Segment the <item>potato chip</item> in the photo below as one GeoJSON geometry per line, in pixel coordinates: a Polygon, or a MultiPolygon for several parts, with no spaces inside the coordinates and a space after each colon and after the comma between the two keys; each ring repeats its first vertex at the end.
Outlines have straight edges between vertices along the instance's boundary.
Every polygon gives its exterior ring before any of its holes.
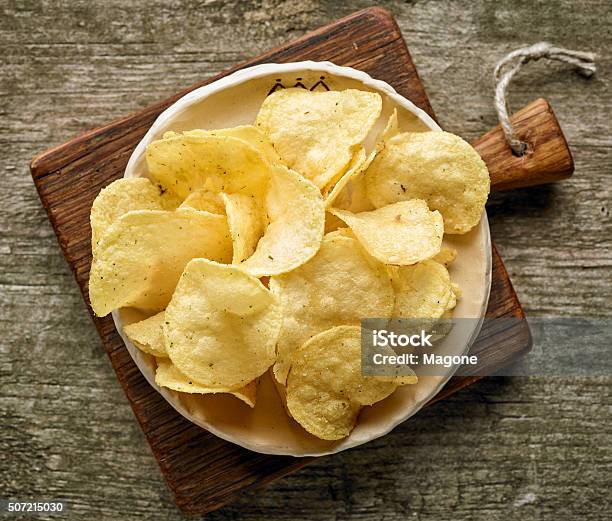
{"type": "Polygon", "coordinates": [[[180,209],[187,208],[192,208],[197,210],[209,212],[215,214],[225,215],[225,206],[224,202],[221,198],[220,194],[205,189],[201,189],[193,192],[183,201],[179,207],[180,209]]]}
{"type": "Polygon", "coordinates": [[[327,184],[321,191],[325,201],[326,207],[330,207],[335,199],[351,178],[364,170],[364,166],[368,157],[363,147],[361,147],[354,155],[348,168],[345,173],[341,175],[340,179],[334,179],[327,184]]]}
{"type": "Polygon", "coordinates": [[[466,142],[459,137],[445,132],[419,132],[417,133],[402,133],[390,138],[365,173],[366,186],[369,199],[378,207],[386,206],[391,203],[413,199],[424,199],[432,210],[439,210],[444,219],[445,233],[464,234],[479,223],[491,187],[487,168],[477,152],[466,142]]]}
{"type": "Polygon", "coordinates": [[[291,168],[297,171],[320,188],[325,187],[330,181],[339,177],[347,168],[357,148],[365,139],[381,113],[382,99],[380,94],[352,89],[341,91],[313,92],[299,88],[290,88],[277,91],[268,96],[262,105],[256,119],[256,124],[269,138],[283,161],[291,168]]]}
{"type": "MultiPolygon", "coordinates": [[[[396,376],[382,376],[372,377],[388,382],[392,382],[397,386],[414,385],[418,383],[418,378],[416,374],[411,368],[407,366],[401,367],[401,373],[402,372],[407,374],[400,374],[396,376]]],[[[390,354],[398,354],[391,348],[382,348],[381,351],[390,354]]],[[[396,371],[400,372],[400,367],[396,367],[396,371]]]]}
{"type": "Polygon", "coordinates": [[[368,158],[363,170],[350,178],[345,187],[334,196],[332,206],[336,208],[350,211],[354,213],[359,213],[376,209],[369,199],[367,195],[365,179],[364,175],[369,163],[369,158],[368,158]]]}
{"type": "Polygon", "coordinates": [[[335,231],[341,228],[346,228],[346,224],[341,219],[330,213],[326,211],[325,216],[325,225],[324,230],[325,234],[335,231]]]}
{"type": "MultiPolygon", "coordinates": [[[[362,149],[349,168],[339,180],[333,185],[333,189],[327,190],[323,192],[327,209],[333,206],[341,193],[350,186],[348,194],[350,197],[349,206],[353,201],[357,197],[354,190],[355,184],[360,178],[371,163],[375,156],[375,151],[366,157],[364,149],[362,149]]],[[[368,208],[372,207],[371,203],[365,202],[368,208]]]]}
{"type": "Polygon", "coordinates": [[[388,140],[399,133],[399,128],[398,113],[396,108],[394,108],[380,137],[377,141],[376,147],[378,151],[382,150],[388,140]]]}
{"type": "Polygon", "coordinates": [[[165,313],[163,311],[144,320],[127,325],[122,330],[132,343],[142,351],[159,358],[168,357],[163,334],[163,328],[165,313]]]}
{"type": "Polygon", "coordinates": [[[95,251],[100,240],[108,228],[120,217],[129,211],[136,210],[169,210],[177,207],[180,201],[170,193],[165,192],[146,178],[123,178],[115,181],[100,191],[93,203],[91,210],[90,218],[92,233],[92,251],[95,251]]]}
{"type": "Polygon", "coordinates": [[[336,440],[348,436],[353,428],[361,406],[373,404],[384,399],[394,392],[398,384],[391,379],[363,376],[361,370],[361,331],[359,326],[340,326],[322,332],[305,342],[294,355],[287,381],[287,406],[293,418],[309,432],[317,437],[328,440],[336,440]]]}
{"type": "Polygon", "coordinates": [[[454,308],[456,304],[456,298],[447,269],[441,264],[433,260],[427,260],[411,266],[390,267],[390,271],[395,292],[395,304],[393,312],[394,317],[414,319],[432,319],[436,320],[443,316],[445,312],[454,308]]]}
{"type": "Polygon", "coordinates": [[[457,255],[457,250],[453,248],[443,246],[438,254],[431,259],[443,265],[447,268],[450,266],[455,259],[457,255]]]}
{"type": "Polygon", "coordinates": [[[369,211],[375,208],[367,197],[364,174],[374,159],[376,155],[384,146],[385,142],[399,131],[398,122],[397,109],[394,109],[383,131],[377,139],[375,148],[367,157],[363,156],[353,160],[353,164],[336,184],[328,195],[323,191],[327,207],[333,206],[355,212],[369,211]]]}
{"type": "Polygon", "coordinates": [[[262,214],[263,210],[253,197],[238,193],[234,194],[216,193],[202,189],[190,194],[181,205],[180,209],[187,207],[218,214],[226,214],[233,245],[233,251],[232,264],[238,264],[252,255],[263,232],[264,223],[262,214]]]}
{"type": "Polygon", "coordinates": [[[184,199],[192,192],[202,188],[213,192],[242,193],[263,199],[270,173],[268,163],[263,156],[254,146],[243,140],[235,137],[214,135],[209,132],[202,135],[181,134],[155,141],[148,145],[146,152],[146,158],[150,176],[163,187],[184,199]]]}
{"type": "Polygon", "coordinates": [[[381,317],[390,316],[393,308],[394,293],[385,267],[364,253],[355,239],[335,233],[324,237],[320,250],[309,262],[290,272],[270,279],[270,290],[279,297],[283,312],[283,324],[277,347],[277,360],[273,370],[278,382],[285,383],[292,355],[307,339],[320,332],[339,325],[358,325],[363,317],[381,317]]]}
{"type": "Polygon", "coordinates": [[[252,197],[240,193],[232,194],[221,193],[221,198],[225,205],[225,209],[230,233],[232,238],[233,246],[233,251],[232,264],[239,264],[251,256],[255,250],[258,243],[263,234],[263,229],[264,225],[261,214],[262,210],[252,197]]]}
{"type": "Polygon", "coordinates": [[[118,219],[107,231],[99,244],[91,267],[89,283],[89,295],[95,315],[104,316],[116,308],[131,306],[154,311],[159,311],[165,308],[184,268],[191,259],[197,257],[209,258],[221,262],[231,262],[232,248],[226,217],[185,208],[179,211],[166,211],[144,210],[128,212],[118,219]]]}
{"type": "Polygon", "coordinates": [[[385,264],[409,265],[434,256],[440,251],[444,231],[442,217],[438,211],[431,212],[423,200],[414,199],[388,205],[369,212],[353,213],[346,210],[330,209],[329,211],[344,221],[351,229],[353,233],[368,253],[385,264]]]}
{"type": "MultiPolygon", "coordinates": [[[[254,146],[264,157],[267,161],[273,163],[280,162],[280,158],[269,139],[260,129],[252,125],[243,125],[235,127],[221,129],[207,130],[196,129],[183,132],[183,135],[200,137],[209,135],[216,136],[226,136],[238,138],[243,140],[254,146]]],[[[180,134],[167,132],[163,137],[172,137],[180,134]]]]}
{"type": "Polygon", "coordinates": [[[325,212],[322,196],[316,186],[293,171],[281,165],[273,165],[269,189],[266,195],[265,206],[269,223],[252,256],[241,264],[241,268],[252,275],[257,277],[281,274],[294,269],[311,259],[319,249],[324,231],[325,212]]]}
{"type": "MultiPolygon", "coordinates": [[[[155,377],[155,381],[159,386],[171,389],[175,391],[192,394],[213,394],[225,392],[218,389],[213,389],[200,384],[181,373],[171,361],[167,359],[158,359],[155,377]]],[[[245,386],[234,391],[227,391],[227,393],[236,397],[252,408],[255,407],[258,383],[256,379],[245,386]]]]}
{"type": "Polygon", "coordinates": [[[220,264],[204,259],[193,259],[186,267],[167,308],[164,329],[167,351],[174,365],[188,377],[211,389],[234,390],[241,388],[264,373],[275,361],[275,347],[281,324],[281,310],[277,299],[260,281],[234,266],[220,264]]]}
{"type": "Polygon", "coordinates": [[[285,385],[280,383],[274,376],[272,369],[269,370],[271,379],[272,383],[273,382],[279,398],[287,415],[291,418],[291,414],[287,406],[286,387],[285,385]]]}
{"type": "MultiPolygon", "coordinates": [[[[356,239],[350,228],[345,226],[340,228],[339,228],[326,234],[326,238],[329,239],[339,236],[346,237],[351,239],[356,241],[356,239]]],[[[366,251],[361,248],[360,247],[360,251],[375,263],[379,262],[374,259],[372,259],[366,251]]],[[[341,223],[344,224],[344,222],[341,223]]]]}
{"type": "Polygon", "coordinates": [[[213,134],[235,137],[245,140],[255,147],[264,157],[269,163],[277,163],[281,161],[278,152],[276,151],[268,137],[258,128],[252,125],[244,125],[237,127],[212,131],[213,134]]]}

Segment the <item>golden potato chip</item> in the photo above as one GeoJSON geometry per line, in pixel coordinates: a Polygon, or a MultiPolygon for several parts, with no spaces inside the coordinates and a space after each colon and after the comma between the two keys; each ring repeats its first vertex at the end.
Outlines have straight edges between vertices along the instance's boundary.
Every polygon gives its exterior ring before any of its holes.
{"type": "Polygon", "coordinates": [[[90,218],[92,233],[92,251],[95,251],[100,240],[108,228],[120,217],[129,211],[136,210],[168,210],[176,208],[180,201],[170,193],[165,192],[146,178],[123,178],[115,181],[100,191],[93,203],[91,210],[90,218]]]}
{"type": "Polygon", "coordinates": [[[457,255],[457,250],[453,248],[443,246],[438,254],[431,259],[443,265],[448,268],[455,259],[457,255]]]}
{"type": "Polygon", "coordinates": [[[332,205],[335,208],[347,210],[353,213],[359,213],[376,209],[369,199],[367,195],[365,179],[364,175],[370,162],[370,158],[373,159],[372,154],[366,161],[362,170],[348,180],[346,186],[342,189],[334,196],[332,205]]]}
{"type": "MultiPolygon", "coordinates": [[[[210,135],[215,136],[227,136],[242,139],[255,147],[264,157],[267,161],[273,163],[280,162],[280,158],[269,139],[260,129],[252,125],[243,125],[235,127],[221,129],[207,130],[196,129],[183,132],[183,135],[201,137],[205,137],[210,135]]],[[[164,138],[176,136],[181,134],[172,132],[168,132],[163,135],[164,138]]]]}
{"type": "MultiPolygon", "coordinates": [[[[343,226],[345,227],[338,228],[326,234],[326,239],[331,239],[338,236],[345,237],[349,238],[353,240],[357,240],[349,227],[343,226]]],[[[359,248],[361,252],[376,263],[379,262],[371,258],[363,248],[359,248]]],[[[344,224],[344,222],[341,223],[344,224]]]]}
{"type": "MultiPolygon", "coordinates": [[[[329,208],[333,205],[338,197],[347,187],[349,183],[353,183],[359,178],[372,162],[375,156],[375,152],[373,152],[367,157],[364,150],[362,148],[354,159],[349,168],[335,184],[334,184],[332,189],[327,189],[323,191],[326,207],[329,208]]],[[[353,191],[351,190],[350,194],[352,203],[353,191]]]]}
{"type": "Polygon", "coordinates": [[[291,414],[287,406],[286,390],[286,386],[278,381],[274,376],[272,369],[269,370],[271,379],[274,384],[278,396],[283,406],[283,408],[288,416],[291,417],[291,414]]]}
{"type": "Polygon", "coordinates": [[[363,170],[367,159],[367,156],[364,148],[360,147],[353,157],[346,172],[343,173],[340,178],[331,180],[325,187],[321,189],[322,194],[325,201],[326,207],[330,206],[341,191],[344,188],[351,178],[363,170]]]}
{"type": "Polygon", "coordinates": [[[409,201],[402,201],[367,212],[353,213],[346,210],[330,209],[329,211],[344,221],[351,229],[357,239],[368,253],[385,264],[409,265],[434,256],[440,251],[444,231],[442,217],[439,212],[429,210],[424,200],[414,199],[409,201]]]}
{"type": "Polygon", "coordinates": [[[225,206],[224,202],[221,198],[220,194],[205,189],[201,189],[193,192],[183,201],[179,207],[181,209],[186,208],[192,208],[197,210],[209,212],[215,214],[225,214],[225,206]]]}
{"type": "Polygon", "coordinates": [[[382,108],[382,99],[380,94],[352,89],[341,91],[313,92],[298,88],[290,88],[277,91],[268,96],[262,105],[256,119],[256,126],[267,135],[283,161],[322,189],[346,170],[357,147],[363,142],[378,118],[382,108]]]}
{"type": "Polygon", "coordinates": [[[159,358],[168,357],[165,347],[163,332],[163,328],[165,313],[162,311],[144,320],[127,325],[123,329],[125,334],[136,347],[145,352],[159,358]]]}
{"type": "Polygon", "coordinates": [[[150,176],[163,187],[184,199],[192,192],[202,188],[213,192],[242,193],[255,196],[262,199],[266,189],[270,173],[268,163],[263,156],[254,146],[239,138],[205,133],[201,135],[182,134],[155,141],[148,145],[146,152],[146,158],[150,176]]]}
{"type": "Polygon", "coordinates": [[[377,139],[375,148],[367,157],[363,156],[353,160],[353,164],[336,184],[328,195],[323,191],[327,207],[334,206],[341,209],[345,209],[353,212],[353,213],[372,210],[374,206],[369,200],[367,196],[364,174],[374,159],[376,155],[384,146],[385,142],[399,131],[398,122],[397,109],[394,109],[383,131],[377,139]]]}
{"type": "Polygon", "coordinates": [[[487,167],[478,154],[470,145],[459,137],[445,132],[419,132],[417,133],[402,133],[390,138],[365,173],[366,187],[369,198],[377,208],[400,201],[415,199],[424,199],[432,210],[438,210],[442,214],[446,233],[465,233],[479,223],[489,193],[490,183],[487,167]]]}
{"type": "Polygon", "coordinates": [[[335,232],[324,237],[319,251],[309,262],[290,272],[270,278],[270,290],[280,299],[283,315],[283,324],[277,347],[277,360],[273,371],[278,382],[285,383],[292,355],[304,342],[317,333],[339,325],[358,325],[363,317],[381,317],[390,316],[393,308],[394,294],[389,277],[384,266],[368,256],[360,247],[356,240],[335,232]]]}
{"type": "Polygon", "coordinates": [[[238,398],[252,408],[255,407],[258,383],[256,379],[241,388],[233,391],[224,391],[217,389],[213,389],[200,384],[194,380],[181,373],[171,361],[167,359],[158,359],[155,377],[155,381],[159,386],[171,389],[175,391],[192,394],[213,394],[226,392],[238,398]]]}
{"type": "Polygon", "coordinates": [[[317,437],[328,440],[336,440],[347,436],[353,428],[361,406],[374,404],[392,394],[397,387],[397,383],[390,379],[363,376],[361,370],[361,332],[359,326],[339,326],[320,333],[305,342],[294,354],[287,381],[287,406],[293,418],[309,432],[317,437]]]}
{"type": "Polygon", "coordinates": [[[251,256],[255,250],[258,243],[263,234],[264,223],[263,222],[261,209],[253,197],[238,193],[232,194],[221,193],[221,198],[225,205],[225,209],[230,233],[232,238],[233,246],[233,253],[232,264],[239,264],[251,256]]]}
{"type": "Polygon", "coordinates": [[[414,319],[438,319],[443,316],[445,312],[454,308],[456,304],[456,298],[447,269],[441,264],[433,260],[427,260],[411,266],[389,267],[395,292],[395,304],[393,312],[394,317],[414,319]]]}
{"type": "Polygon", "coordinates": [[[243,125],[243,126],[211,131],[213,134],[234,137],[242,139],[248,142],[256,148],[264,157],[269,163],[276,163],[280,162],[280,157],[267,136],[258,127],[251,125],[243,125]]]}
{"type": "Polygon", "coordinates": [[[232,252],[231,240],[225,216],[185,208],[179,211],[142,210],[129,212],[120,217],[107,231],[99,244],[91,267],[89,283],[89,295],[95,315],[103,316],[117,308],[130,306],[157,311],[164,309],[170,298],[185,266],[192,258],[199,257],[209,258],[221,262],[231,262],[232,252]]]}
{"type": "Polygon", "coordinates": [[[392,113],[388,120],[384,130],[381,135],[377,141],[377,145],[376,147],[378,151],[382,150],[389,139],[399,133],[398,113],[396,108],[394,108],[392,113]]]}
{"type": "Polygon", "coordinates": [[[281,310],[276,297],[258,280],[235,266],[219,264],[205,259],[194,259],[186,266],[166,311],[164,330],[167,351],[174,365],[188,377],[211,389],[234,390],[241,388],[264,373],[275,361],[275,347],[282,321],[281,310]]]}
{"type": "Polygon", "coordinates": [[[325,225],[324,230],[325,234],[335,231],[341,228],[346,228],[346,224],[341,219],[330,213],[326,211],[325,216],[325,225]]]}
{"type": "Polygon", "coordinates": [[[342,439],[349,435],[355,425],[361,406],[353,403],[344,398],[335,396],[324,396],[315,388],[306,388],[294,391],[293,395],[288,400],[288,408],[291,416],[309,433],[321,439],[332,441],[342,439]]]}
{"type": "Polygon", "coordinates": [[[265,202],[265,207],[269,223],[252,256],[241,264],[241,268],[252,275],[257,277],[281,274],[294,269],[311,259],[319,249],[324,231],[325,211],[322,196],[316,186],[293,171],[281,165],[272,165],[272,175],[265,202]]]}
{"type": "Polygon", "coordinates": [[[189,195],[181,205],[180,209],[188,207],[219,214],[226,214],[233,245],[233,252],[232,263],[237,265],[252,255],[264,231],[263,210],[253,197],[240,193],[231,194],[221,193],[216,193],[206,190],[199,190],[189,195]]]}
{"type": "MultiPolygon", "coordinates": [[[[418,378],[416,374],[410,367],[405,366],[401,368],[401,371],[409,374],[395,376],[373,377],[385,381],[394,383],[397,386],[414,385],[418,383],[418,378]]],[[[392,348],[385,348],[381,351],[385,351],[389,354],[396,354],[392,348]]]]}

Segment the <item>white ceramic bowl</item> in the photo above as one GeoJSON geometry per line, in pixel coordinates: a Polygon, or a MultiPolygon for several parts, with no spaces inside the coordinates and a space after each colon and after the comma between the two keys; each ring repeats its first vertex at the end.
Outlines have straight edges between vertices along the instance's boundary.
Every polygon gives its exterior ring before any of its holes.
{"type": "MultiPolygon", "coordinates": [[[[262,380],[258,393],[257,406],[252,409],[230,395],[184,395],[156,386],[154,379],[155,361],[138,349],[122,334],[122,325],[144,318],[133,310],[113,311],[115,324],[134,360],[146,378],[178,412],[189,420],[224,439],[261,453],[301,456],[324,455],[348,449],[382,436],[420,410],[425,403],[435,396],[456,370],[453,366],[442,376],[422,376],[417,385],[401,387],[389,398],[362,410],[356,427],[347,438],[336,442],[323,441],[311,436],[286,415],[273,383],[267,374],[262,380]]],[[[147,145],[160,137],[166,130],[217,129],[252,123],[261,104],[276,83],[293,87],[298,81],[309,89],[319,82],[317,89],[339,90],[353,88],[378,92],[383,96],[383,113],[376,130],[381,130],[394,107],[398,109],[400,129],[413,131],[442,130],[427,114],[397,92],[389,85],[355,69],[337,66],[332,63],[307,61],[287,64],[266,64],[244,69],[191,92],[164,111],[157,119],[132,154],[125,172],[125,177],[146,176],[145,150],[147,145]]],[[[478,335],[488,301],[491,279],[491,250],[489,228],[485,213],[480,224],[467,235],[445,237],[445,242],[459,250],[459,255],[451,267],[451,276],[461,287],[463,292],[454,313],[455,317],[478,318],[469,322],[469,327],[455,327],[439,347],[441,353],[465,354],[478,335]]]]}

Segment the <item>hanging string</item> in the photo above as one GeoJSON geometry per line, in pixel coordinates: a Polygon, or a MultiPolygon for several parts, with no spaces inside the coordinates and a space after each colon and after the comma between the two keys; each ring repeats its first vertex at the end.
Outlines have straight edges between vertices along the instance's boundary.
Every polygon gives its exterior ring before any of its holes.
{"type": "Polygon", "coordinates": [[[595,59],[595,53],[575,51],[553,46],[552,44],[545,42],[540,42],[531,46],[519,49],[510,53],[497,63],[494,72],[494,78],[496,82],[495,99],[495,106],[497,114],[508,144],[517,155],[522,156],[527,149],[527,144],[516,137],[509,118],[507,102],[507,91],[510,83],[515,74],[519,72],[524,65],[531,61],[536,61],[544,58],[563,62],[574,66],[581,75],[590,78],[596,72],[595,59]],[[511,63],[512,67],[508,68],[511,63]]]}

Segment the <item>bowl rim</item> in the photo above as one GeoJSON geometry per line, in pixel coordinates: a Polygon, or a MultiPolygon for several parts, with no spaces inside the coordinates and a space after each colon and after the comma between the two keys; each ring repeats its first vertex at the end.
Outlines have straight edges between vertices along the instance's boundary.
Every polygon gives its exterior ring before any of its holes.
{"type": "MultiPolygon", "coordinates": [[[[368,87],[383,93],[395,103],[412,113],[432,131],[442,131],[441,127],[436,123],[430,115],[400,94],[389,84],[381,80],[375,79],[365,72],[349,67],[337,65],[329,61],[308,61],[286,63],[265,63],[241,69],[215,81],[189,92],[164,110],[156,119],[133,151],[125,168],[124,177],[135,177],[136,165],[143,156],[148,144],[154,140],[159,128],[180,111],[218,92],[252,80],[275,74],[283,74],[301,71],[317,71],[356,80],[368,87]]],[[[309,452],[297,454],[282,446],[268,446],[264,451],[260,445],[243,440],[239,441],[213,426],[186,416],[183,411],[179,409],[178,400],[170,390],[158,386],[153,375],[140,366],[146,364],[140,352],[126,336],[123,331],[123,321],[117,308],[112,313],[114,323],[132,358],[147,381],[175,410],[189,421],[210,432],[220,438],[258,453],[299,457],[324,456],[356,447],[386,435],[396,427],[416,414],[433,398],[437,395],[455,373],[459,366],[454,364],[427,396],[415,402],[409,413],[390,423],[387,428],[371,437],[344,444],[338,448],[335,444],[328,450],[309,452]]],[[[485,269],[484,294],[477,322],[461,354],[467,353],[480,333],[490,296],[492,276],[492,256],[490,230],[485,208],[478,226],[482,227],[482,238],[486,265],[485,269]]]]}

